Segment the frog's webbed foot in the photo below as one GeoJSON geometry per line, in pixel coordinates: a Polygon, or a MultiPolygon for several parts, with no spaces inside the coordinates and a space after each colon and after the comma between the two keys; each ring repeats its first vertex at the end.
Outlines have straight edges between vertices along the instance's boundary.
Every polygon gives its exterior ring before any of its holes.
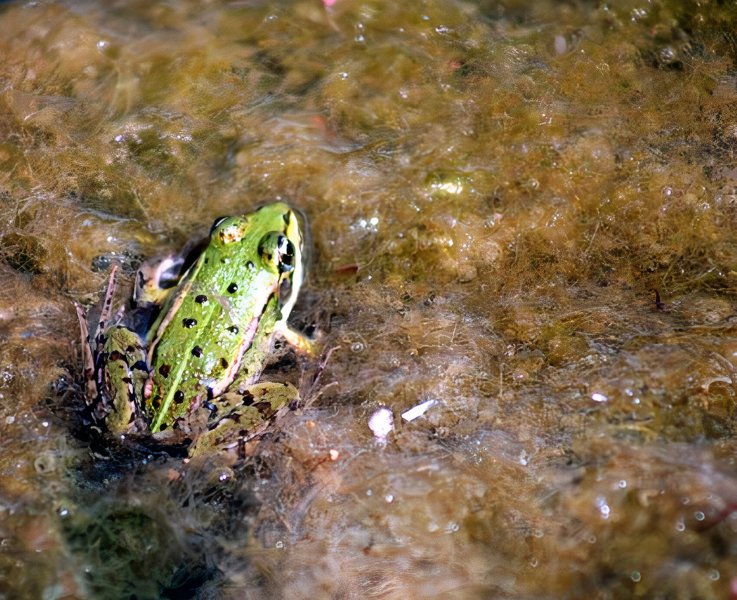
{"type": "Polygon", "coordinates": [[[250,386],[241,393],[235,392],[228,392],[203,404],[202,409],[211,411],[206,430],[199,434],[190,448],[190,456],[196,456],[214,451],[229,452],[236,452],[241,456],[245,455],[245,443],[262,433],[272,420],[288,410],[290,406],[300,398],[296,388],[288,383],[262,382],[250,386]]]}

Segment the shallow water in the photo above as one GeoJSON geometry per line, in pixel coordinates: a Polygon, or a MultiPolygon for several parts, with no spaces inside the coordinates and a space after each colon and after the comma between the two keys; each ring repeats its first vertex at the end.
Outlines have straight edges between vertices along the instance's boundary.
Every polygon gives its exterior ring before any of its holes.
{"type": "Polygon", "coordinates": [[[0,598],[718,598],[737,597],[737,306],[737,101],[735,10],[715,3],[679,2],[325,2],[5,2],[0,14],[0,340],[0,598]],[[175,452],[138,441],[116,445],[84,427],[77,326],[72,301],[96,304],[114,262],[129,281],[141,259],[178,250],[220,215],[241,213],[273,198],[284,198],[307,215],[311,234],[310,275],[291,322],[298,328],[316,328],[326,349],[337,346],[317,386],[310,387],[315,361],[287,363],[309,406],[278,421],[243,461],[233,464],[220,457],[187,461],[175,452]],[[367,421],[380,406],[392,410],[395,427],[384,441],[373,436],[367,421]],[[428,400],[426,413],[409,422],[400,414],[428,400]]]}

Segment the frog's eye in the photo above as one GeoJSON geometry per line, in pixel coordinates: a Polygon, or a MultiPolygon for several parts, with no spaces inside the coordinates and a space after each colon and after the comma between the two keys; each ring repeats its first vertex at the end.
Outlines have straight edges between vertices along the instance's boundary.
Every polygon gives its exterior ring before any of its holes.
{"type": "Polygon", "coordinates": [[[210,230],[210,235],[214,234],[213,233],[218,227],[220,225],[227,219],[230,218],[227,216],[221,216],[217,218],[216,218],[213,223],[210,230]]]}
{"type": "Polygon", "coordinates": [[[296,254],[295,247],[291,240],[284,235],[277,232],[269,232],[260,241],[258,250],[262,260],[267,264],[271,265],[281,273],[289,272],[294,269],[295,255],[296,254]]]}

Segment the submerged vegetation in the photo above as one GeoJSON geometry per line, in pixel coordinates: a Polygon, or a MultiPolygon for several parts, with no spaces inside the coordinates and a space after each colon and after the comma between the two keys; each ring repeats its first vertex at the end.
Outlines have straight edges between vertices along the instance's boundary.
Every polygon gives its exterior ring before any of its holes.
{"type": "MultiPolygon", "coordinates": [[[[0,19],[0,300],[0,586],[10,597],[385,598],[725,598],[737,588],[737,236],[737,11],[726,3],[686,1],[563,2],[461,1],[98,2],[3,2],[0,19]],[[244,213],[278,198],[301,210],[309,222],[311,266],[291,323],[297,328],[316,328],[326,348],[336,347],[317,386],[302,376],[309,406],[277,422],[235,465],[216,455],[188,460],[185,453],[138,439],[112,440],[87,423],[80,381],[79,337],[72,301],[96,305],[114,263],[129,284],[143,258],[166,255],[206,233],[215,216],[244,213]],[[381,406],[392,410],[395,427],[385,438],[374,438],[367,420],[381,406]],[[402,419],[403,412],[431,399],[417,419],[402,419]]],[[[314,368],[286,358],[271,372],[314,368]]]]}

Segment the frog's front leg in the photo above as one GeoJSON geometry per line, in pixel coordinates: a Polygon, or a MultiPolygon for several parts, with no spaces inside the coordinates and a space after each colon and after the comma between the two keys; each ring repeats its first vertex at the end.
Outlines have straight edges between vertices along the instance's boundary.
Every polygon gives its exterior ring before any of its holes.
{"type": "Polygon", "coordinates": [[[313,357],[317,356],[318,345],[317,341],[311,339],[300,333],[293,330],[286,326],[276,328],[275,334],[276,333],[285,339],[284,340],[298,352],[303,355],[313,357]]]}
{"type": "Polygon", "coordinates": [[[212,451],[238,451],[242,444],[263,432],[273,419],[288,409],[291,403],[299,399],[299,392],[291,383],[261,382],[247,387],[243,392],[228,392],[204,404],[200,410],[209,409],[211,411],[206,430],[199,434],[190,448],[190,456],[206,454],[212,451]]]}

